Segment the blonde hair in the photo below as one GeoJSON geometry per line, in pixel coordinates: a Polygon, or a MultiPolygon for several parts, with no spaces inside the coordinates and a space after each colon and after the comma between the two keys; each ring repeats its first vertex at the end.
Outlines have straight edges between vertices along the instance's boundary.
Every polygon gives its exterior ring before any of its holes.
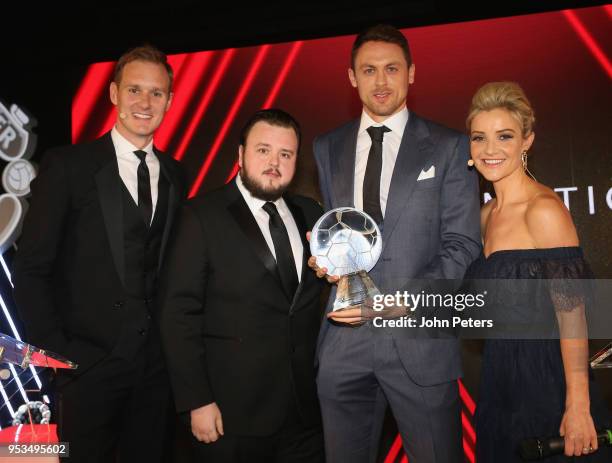
{"type": "Polygon", "coordinates": [[[171,92],[174,75],[173,70],[169,63],[168,63],[166,54],[149,44],[130,49],[119,58],[115,66],[113,74],[113,81],[118,85],[120,83],[124,67],[131,62],[136,61],[142,61],[150,63],[162,65],[168,74],[169,80],[169,86],[168,90],[171,92]]]}
{"type": "Polygon", "coordinates": [[[474,117],[481,111],[489,111],[499,108],[506,109],[519,122],[522,132],[524,138],[530,135],[533,130],[535,122],[535,113],[523,90],[517,83],[505,81],[503,82],[491,82],[486,84],[479,88],[473,97],[466,123],[468,130],[470,130],[471,123],[474,117]]]}

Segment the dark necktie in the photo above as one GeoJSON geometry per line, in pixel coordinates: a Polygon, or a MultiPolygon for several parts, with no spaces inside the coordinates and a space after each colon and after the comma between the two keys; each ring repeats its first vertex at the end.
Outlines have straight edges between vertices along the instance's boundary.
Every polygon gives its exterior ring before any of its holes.
{"type": "Polygon", "coordinates": [[[383,217],[380,202],[380,185],[382,169],[382,161],[383,141],[384,133],[391,130],[385,126],[370,126],[367,131],[371,138],[372,142],[369,153],[363,185],[363,210],[368,214],[380,225],[383,221],[383,217]]]}
{"type": "Polygon", "coordinates": [[[152,214],[152,203],[149,171],[145,160],[147,153],[142,150],[137,150],[133,153],[139,158],[140,162],[137,170],[138,186],[138,206],[141,212],[146,225],[148,228],[150,226],[152,214]]]}
{"type": "Polygon", "coordinates": [[[263,209],[269,214],[269,227],[275,251],[277,265],[282,285],[284,290],[288,297],[292,300],[298,285],[298,279],[295,262],[287,230],[273,202],[267,202],[263,205],[263,209]]]}

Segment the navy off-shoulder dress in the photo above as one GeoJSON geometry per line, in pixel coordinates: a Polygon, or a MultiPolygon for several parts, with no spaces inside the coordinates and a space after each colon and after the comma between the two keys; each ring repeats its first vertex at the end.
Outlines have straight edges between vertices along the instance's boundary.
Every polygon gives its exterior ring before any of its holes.
{"type": "MultiPolygon", "coordinates": [[[[565,379],[559,339],[522,339],[513,332],[511,339],[486,339],[484,347],[480,387],[476,413],[477,451],[477,463],[521,462],[517,447],[523,439],[559,435],[559,428],[565,408],[565,379]]],[[[562,304],[563,297],[542,297],[551,291],[550,278],[555,280],[554,290],[563,294],[563,282],[592,277],[579,246],[562,248],[505,250],[494,252],[487,258],[481,256],[468,270],[467,278],[512,280],[519,279],[540,280],[529,282],[531,291],[509,291],[504,306],[506,320],[516,316],[524,318],[528,312],[536,311],[540,313],[536,318],[555,316],[555,303],[562,304]]],[[[591,411],[597,429],[610,427],[610,415],[590,371],[590,389],[591,411]]],[[[612,462],[612,452],[610,448],[603,448],[594,453],[574,460],[582,462],[612,462]]],[[[563,456],[545,459],[549,462],[575,461],[563,456]]],[[[570,284],[568,291],[576,291],[576,286],[570,284]]]]}

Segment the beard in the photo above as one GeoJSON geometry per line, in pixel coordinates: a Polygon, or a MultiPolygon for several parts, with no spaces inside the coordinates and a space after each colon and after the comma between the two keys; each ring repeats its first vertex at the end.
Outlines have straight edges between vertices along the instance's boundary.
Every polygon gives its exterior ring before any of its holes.
{"type": "Polygon", "coordinates": [[[395,106],[392,104],[383,105],[374,103],[366,105],[366,108],[374,115],[380,117],[389,117],[393,115],[403,108],[404,105],[395,106]]]}
{"type": "Polygon", "coordinates": [[[246,189],[250,192],[252,196],[260,200],[273,202],[279,199],[287,190],[289,186],[288,184],[283,186],[273,187],[266,187],[250,176],[245,162],[239,172],[242,182],[246,189]]]}

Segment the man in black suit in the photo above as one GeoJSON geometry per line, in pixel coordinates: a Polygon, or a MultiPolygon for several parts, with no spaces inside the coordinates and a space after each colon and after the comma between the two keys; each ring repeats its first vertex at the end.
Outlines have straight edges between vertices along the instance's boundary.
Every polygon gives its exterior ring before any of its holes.
{"type": "Polygon", "coordinates": [[[161,331],[177,408],[189,422],[199,457],[208,462],[323,462],[322,438],[315,382],[314,354],[321,314],[319,301],[321,286],[306,264],[309,256],[306,234],[321,214],[321,207],[313,199],[285,194],[294,174],[300,138],[299,125],[289,114],[279,110],[261,110],[249,120],[242,132],[239,150],[240,174],[225,187],[188,202],[182,211],[163,271],[161,331]]]}
{"type": "Polygon", "coordinates": [[[184,196],[183,176],[179,164],[153,147],[153,134],[162,121],[171,101],[172,70],[163,53],[151,46],[132,49],[119,59],[110,88],[110,97],[117,110],[117,121],[112,131],[90,143],[54,149],[44,155],[39,173],[32,185],[32,196],[15,263],[15,297],[29,342],[67,357],[79,365],[77,371],[59,371],[56,378],[57,418],[59,439],[70,443],[70,461],[115,461],[117,454],[122,461],[161,461],[165,437],[170,391],[157,328],[152,320],[158,271],[176,208],[184,196]]]}

